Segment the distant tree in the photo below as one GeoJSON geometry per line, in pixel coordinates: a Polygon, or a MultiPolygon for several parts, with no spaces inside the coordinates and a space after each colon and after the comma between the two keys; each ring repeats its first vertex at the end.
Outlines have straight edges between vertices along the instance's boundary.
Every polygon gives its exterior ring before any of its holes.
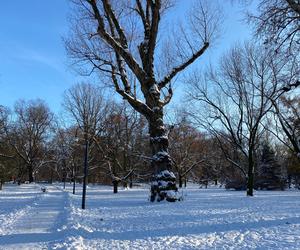
{"type": "MultiPolygon", "coordinates": [[[[228,172],[227,168],[228,164],[220,148],[217,140],[211,135],[206,132],[201,135],[199,139],[199,145],[198,147],[199,153],[203,159],[203,162],[200,162],[198,168],[193,169],[191,173],[196,173],[198,178],[201,185],[205,185],[205,188],[211,181],[217,186],[218,182],[222,183],[226,180],[231,168],[228,172]]],[[[224,149],[224,144],[223,147],[224,149]]]]}
{"type": "Polygon", "coordinates": [[[103,124],[103,132],[101,136],[97,138],[96,142],[97,148],[101,155],[103,163],[101,168],[103,173],[108,177],[113,185],[114,194],[118,192],[118,186],[121,182],[125,187],[130,179],[131,187],[132,185],[133,176],[141,171],[136,167],[139,163],[137,152],[141,152],[141,148],[138,148],[141,138],[139,138],[140,130],[143,130],[145,125],[140,118],[137,112],[129,109],[124,105],[120,106],[115,104],[114,107],[110,109],[110,113],[108,114],[104,123],[103,124]]]}
{"type": "Polygon", "coordinates": [[[9,112],[7,108],[1,105],[0,106],[0,138],[4,138],[3,137],[5,134],[5,129],[7,128],[8,124],[8,118],[9,112]]]}
{"type": "Polygon", "coordinates": [[[201,133],[191,126],[187,120],[186,117],[182,117],[173,127],[170,132],[169,136],[170,144],[170,154],[172,158],[173,162],[174,171],[177,175],[178,178],[179,188],[182,188],[184,181],[186,185],[186,183],[188,176],[194,169],[199,167],[204,160],[203,149],[201,146],[204,146],[202,142],[204,141],[201,133]]]}
{"type": "Polygon", "coordinates": [[[273,102],[275,117],[278,121],[275,128],[272,132],[282,143],[288,147],[290,151],[294,153],[300,161],[300,98],[297,96],[290,97],[286,96],[282,96],[279,100],[273,102]]]}
{"type": "Polygon", "coordinates": [[[278,189],[283,191],[286,186],[286,177],[284,174],[282,167],[276,158],[275,152],[271,147],[268,142],[264,142],[262,146],[260,157],[259,157],[257,173],[258,173],[257,179],[255,182],[255,187],[259,189],[274,190],[278,189]]]}
{"type": "Polygon", "coordinates": [[[245,159],[241,162],[246,162],[246,166],[242,165],[234,159],[228,154],[226,158],[244,174],[247,180],[247,195],[253,196],[254,173],[255,161],[255,154],[261,134],[264,129],[261,124],[264,122],[265,115],[271,110],[272,106],[271,100],[278,97],[278,92],[286,82],[285,74],[289,67],[289,61],[284,57],[273,57],[271,52],[253,44],[247,44],[243,47],[234,47],[222,60],[220,66],[216,71],[212,70],[207,73],[204,80],[195,74],[191,76],[191,82],[197,88],[190,92],[191,99],[202,105],[206,112],[201,114],[194,113],[195,120],[218,138],[221,146],[223,141],[227,141],[236,152],[238,156],[242,155],[245,159]]]}
{"type": "Polygon", "coordinates": [[[51,141],[52,157],[54,164],[53,163],[50,169],[50,177],[51,181],[54,173],[65,183],[67,180],[72,180],[73,184],[73,194],[75,194],[77,176],[82,168],[83,162],[82,141],[81,144],[78,140],[78,129],[77,125],[73,126],[71,125],[69,128],[58,127],[52,141],[51,141]]]}
{"type": "MultiPolygon", "coordinates": [[[[15,119],[9,130],[6,130],[7,136],[10,144],[13,148],[16,154],[20,159],[23,165],[25,165],[29,182],[33,182],[35,172],[47,162],[46,142],[49,138],[50,131],[53,120],[53,115],[52,113],[44,101],[38,99],[25,102],[27,101],[21,100],[16,102],[14,110],[15,119]]],[[[20,175],[22,177],[22,169],[20,175]]]]}
{"type": "MultiPolygon", "coordinates": [[[[9,145],[7,141],[7,133],[6,133],[9,127],[9,122],[8,115],[9,117],[9,112],[8,108],[5,107],[0,105],[0,162],[7,159],[8,158],[12,158],[12,157],[8,152],[9,145]]],[[[1,186],[5,173],[7,172],[5,169],[4,165],[2,165],[1,168],[2,168],[0,172],[0,184],[1,186]]]]}
{"type": "Polygon", "coordinates": [[[64,95],[64,100],[63,105],[65,109],[78,127],[81,132],[77,135],[82,135],[83,138],[78,137],[78,139],[82,139],[84,147],[85,147],[83,173],[83,195],[82,208],[85,209],[85,203],[86,187],[88,175],[88,165],[90,160],[89,155],[91,147],[94,143],[95,137],[100,133],[102,129],[101,124],[106,114],[107,105],[103,97],[102,92],[97,86],[87,83],[81,83],[75,85],[66,91],[64,95]]]}
{"type": "Polygon", "coordinates": [[[177,24],[178,31],[172,40],[162,28],[161,22],[174,1],[162,0],[150,1],[142,0],[131,1],[87,0],[74,0],[75,5],[78,9],[73,25],[73,36],[65,42],[69,55],[81,66],[81,72],[89,74],[94,71],[108,78],[109,83],[113,83],[114,91],[124,99],[138,112],[146,117],[149,125],[150,143],[152,151],[152,167],[155,177],[151,189],[152,194],[151,201],[167,199],[169,201],[176,201],[176,176],[171,172],[172,162],[168,152],[169,141],[167,136],[168,132],[164,124],[164,108],[170,101],[173,94],[171,82],[176,76],[204,54],[216,34],[220,17],[220,11],[210,9],[201,1],[197,1],[193,11],[189,16],[190,24],[187,28],[177,24]],[[86,62],[92,67],[91,71],[86,72],[86,62]],[[191,28],[190,33],[185,30],[191,28]]]}
{"type": "Polygon", "coordinates": [[[287,167],[288,184],[290,189],[292,186],[292,184],[299,189],[300,189],[300,162],[298,157],[296,157],[294,153],[289,151],[286,153],[288,153],[286,159],[285,158],[285,163],[287,167]]]}
{"type": "Polygon", "coordinates": [[[7,159],[8,156],[7,151],[8,146],[6,142],[5,134],[7,134],[5,132],[8,126],[8,116],[9,112],[7,108],[3,106],[0,105],[0,190],[2,190],[2,186],[7,177],[7,173],[9,172],[4,163],[7,159]]]}

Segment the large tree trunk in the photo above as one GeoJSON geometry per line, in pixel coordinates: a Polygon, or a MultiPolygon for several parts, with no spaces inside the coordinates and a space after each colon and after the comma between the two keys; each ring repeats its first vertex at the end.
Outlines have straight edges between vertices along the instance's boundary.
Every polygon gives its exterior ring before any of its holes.
{"type": "Polygon", "coordinates": [[[28,165],[27,170],[28,168],[28,179],[29,183],[32,183],[34,181],[33,176],[33,169],[32,165],[28,165]]]}
{"type": "Polygon", "coordinates": [[[172,163],[168,150],[169,143],[166,129],[163,123],[163,113],[162,108],[155,111],[154,116],[149,119],[149,124],[150,142],[152,153],[152,159],[151,164],[154,171],[154,180],[151,186],[151,201],[161,201],[165,199],[168,201],[174,201],[178,200],[177,195],[176,178],[173,172],[171,171],[172,163]]]}

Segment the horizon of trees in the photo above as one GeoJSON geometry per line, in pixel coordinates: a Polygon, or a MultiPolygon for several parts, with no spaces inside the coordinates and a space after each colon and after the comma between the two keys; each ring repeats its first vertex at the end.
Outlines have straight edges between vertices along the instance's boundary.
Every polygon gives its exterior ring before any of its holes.
{"type": "MultiPolygon", "coordinates": [[[[10,181],[21,184],[27,181],[46,181],[50,183],[54,181],[73,182],[74,186],[73,193],[75,193],[75,183],[82,183],[84,174],[83,170],[86,138],[85,132],[76,120],[62,121],[63,117],[52,117],[45,125],[45,119],[38,119],[45,114],[45,110],[52,115],[46,103],[41,100],[26,101],[16,101],[16,107],[23,103],[23,117],[29,117],[24,124],[20,122],[19,114],[20,110],[16,108],[13,112],[2,106],[1,111],[1,146],[0,150],[1,182],[10,181]],[[34,128],[43,130],[42,135],[34,137],[34,128]]],[[[117,194],[119,185],[126,187],[132,187],[141,183],[150,183],[153,173],[150,165],[151,157],[151,150],[147,139],[148,135],[147,123],[144,117],[140,115],[123,102],[118,103],[107,100],[102,96],[101,101],[102,112],[98,114],[98,122],[92,124],[94,133],[89,133],[88,183],[98,183],[112,186],[112,191],[117,194]]],[[[169,150],[173,165],[172,170],[175,174],[179,188],[184,187],[188,181],[207,187],[209,183],[235,189],[246,189],[246,175],[248,167],[243,153],[233,146],[230,133],[199,130],[199,124],[195,121],[195,117],[188,112],[175,110],[174,113],[180,113],[168,126],[170,130],[169,138],[172,143],[169,150]]],[[[287,146],[289,141],[282,142],[284,134],[278,140],[278,134],[272,133],[263,126],[260,135],[255,142],[255,150],[253,151],[254,177],[253,187],[265,189],[284,189],[292,184],[300,188],[300,164],[296,154],[287,146]],[[261,183],[270,178],[265,186],[261,183]]],[[[81,83],[66,92],[87,87],[91,89],[98,87],[90,84],[81,83]]],[[[90,94],[94,96],[97,92],[91,90],[90,94]]],[[[67,108],[75,109],[74,103],[67,108]]],[[[67,117],[65,112],[62,116],[67,117]]]]}
{"type": "Polygon", "coordinates": [[[17,101],[13,111],[0,105],[0,176],[1,182],[13,179],[19,182],[41,180],[84,181],[89,173],[89,182],[111,184],[115,193],[119,185],[130,186],[137,182],[151,182],[151,200],[178,200],[176,181],[181,188],[189,179],[205,185],[209,182],[224,184],[227,188],[247,189],[247,195],[253,196],[253,188],[275,188],[284,189],[286,183],[290,187],[292,183],[299,186],[300,158],[300,119],[299,115],[300,101],[297,88],[300,84],[299,50],[300,36],[299,24],[300,2],[295,0],[259,0],[259,13],[247,13],[247,20],[255,32],[255,39],[242,45],[235,45],[221,57],[220,62],[204,72],[196,70],[184,77],[187,92],[181,105],[182,110],[166,111],[165,106],[172,100],[174,79],[204,54],[220,33],[220,6],[209,5],[206,1],[197,1],[190,15],[187,26],[175,25],[178,32],[170,38],[163,35],[159,25],[172,7],[174,1],[125,1],[118,5],[108,0],[73,0],[74,7],[70,35],[64,39],[68,54],[80,74],[84,75],[97,74],[101,82],[123,98],[123,102],[119,103],[104,96],[96,85],[87,83],[77,84],[66,92],[64,98],[64,108],[70,119],[62,124],[63,117],[55,117],[43,100],[17,101]],[[165,112],[175,121],[166,123],[165,112]],[[82,165],[89,166],[83,173],[82,165]],[[273,182],[266,177],[272,176],[273,182]]]}

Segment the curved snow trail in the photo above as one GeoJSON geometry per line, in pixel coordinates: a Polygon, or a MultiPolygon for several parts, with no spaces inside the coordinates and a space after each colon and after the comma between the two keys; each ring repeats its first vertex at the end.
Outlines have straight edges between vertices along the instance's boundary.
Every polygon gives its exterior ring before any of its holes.
{"type": "Polygon", "coordinates": [[[20,216],[11,224],[9,229],[6,234],[0,237],[0,249],[46,249],[48,243],[59,239],[64,236],[56,229],[61,227],[67,220],[66,208],[68,200],[68,194],[53,186],[47,186],[47,192],[41,194],[40,198],[35,199],[32,205],[25,210],[21,216],[20,216]]]}

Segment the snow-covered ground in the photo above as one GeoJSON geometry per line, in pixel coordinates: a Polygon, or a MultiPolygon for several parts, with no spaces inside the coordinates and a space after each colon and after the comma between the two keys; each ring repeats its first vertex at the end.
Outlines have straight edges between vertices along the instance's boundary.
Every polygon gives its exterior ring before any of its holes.
{"type": "Polygon", "coordinates": [[[42,193],[38,184],[26,184],[19,186],[9,184],[4,186],[4,190],[0,192],[0,249],[300,249],[300,192],[295,190],[282,192],[264,191],[256,192],[254,197],[246,197],[245,192],[227,191],[218,188],[200,189],[196,186],[188,188],[182,202],[170,203],[166,202],[158,203],[151,203],[147,200],[148,189],[121,190],[118,194],[113,194],[111,187],[95,186],[89,186],[87,196],[87,210],[80,210],[81,200],[80,192],[73,196],[69,185],[64,191],[61,185],[47,185],[47,193],[42,193]]]}

